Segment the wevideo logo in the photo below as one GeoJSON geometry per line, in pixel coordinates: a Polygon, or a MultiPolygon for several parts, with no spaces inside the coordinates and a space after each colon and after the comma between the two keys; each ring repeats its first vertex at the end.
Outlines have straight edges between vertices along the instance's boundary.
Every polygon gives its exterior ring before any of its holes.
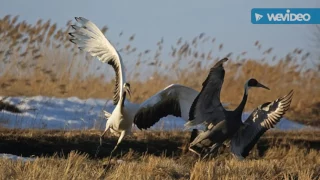
{"type": "Polygon", "coordinates": [[[263,16],[263,15],[256,13],[255,12],[255,17],[256,21],[259,21],[263,16]]]}
{"type": "Polygon", "coordinates": [[[320,8],[253,8],[251,11],[251,22],[254,24],[320,24],[320,8]]]}

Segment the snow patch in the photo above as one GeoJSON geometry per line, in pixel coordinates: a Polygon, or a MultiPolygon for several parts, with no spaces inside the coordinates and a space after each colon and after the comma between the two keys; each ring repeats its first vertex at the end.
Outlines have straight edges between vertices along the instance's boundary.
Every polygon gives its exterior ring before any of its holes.
{"type": "Polygon", "coordinates": [[[24,162],[33,161],[37,158],[35,158],[23,157],[15,155],[3,153],[0,153],[0,158],[6,159],[10,159],[14,161],[18,161],[19,160],[24,162]]]}
{"type": "MultiPolygon", "coordinates": [[[[59,129],[69,130],[78,129],[84,130],[87,129],[97,129],[102,130],[105,128],[106,120],[104,116],[103,110],[110,112],[115,108],[111,100],[99,99],[93,99],[93,98],[82,100],[76,97],[62,98],[39,96],[35,96],[33,97],[8,97],[5,101],[16,105],[21,109],[26,111],[25,113],[19,114],[4,111],[0,112],[0,126],[8,128],[16,128],[59,129]]],[[[185,121],[181,118],[171,116],[167,116],[154,125],[151,129],[162,130],[176,130],[178,129],[183,130],[185,121]]],[[[283,117],[282,119],[275,128],[282,130],[295,130],[308,128],[312,128],[312,127],[291,121],[283,117]]],[[[242,119],[246,119],[249,115],[249,113],[244,113],[242,119]]],[[[137,130],[135,126],[132,129],[137,130]]]]}

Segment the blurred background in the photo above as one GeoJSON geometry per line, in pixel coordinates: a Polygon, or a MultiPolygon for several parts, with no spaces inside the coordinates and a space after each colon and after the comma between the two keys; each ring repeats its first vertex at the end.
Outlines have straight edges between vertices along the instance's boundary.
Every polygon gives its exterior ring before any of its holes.
{"type": "Polygon", "coordinates": [[[320,25],[258,25],[251,24],[250,14],[252,8],[283,7],[293,8],[298,7],[320,7],[320,2],[316,0],[256,1],[225,1],[221,2],[205,0],[201,1],[114,1],[46,1],[31,0],[29,1],[2,1],[0,8],[0,92],[1,96],[43,96],[66,97],[76,96],[82,99],[93,98],[111,99],[114,85],[114,73],[111,67],[79,51],[69,40],[70,25],[75,23],[74,17],[84,17],[95,23],[104,33],[111,42],[120,52],[125,64],[127,78],[131,84],[133,95],[131,102],[141,102],[171,83],[179,83],[199,90],[209,70],[216,61],[224,57],[229,57],[230,61],[226,64],[226,74],[221,96],[222,101],[230,103],[230,108],[234,108],[240,102],[243,92],[243,85],[251,76],[271,88],[271,91],[253,89],[245,110],[249,111],[261,104],[268,101],[272,101],[294,89],[295,95],[290,109],[286,116],[290,119],[310,125],[320,126],[320,25]]]}

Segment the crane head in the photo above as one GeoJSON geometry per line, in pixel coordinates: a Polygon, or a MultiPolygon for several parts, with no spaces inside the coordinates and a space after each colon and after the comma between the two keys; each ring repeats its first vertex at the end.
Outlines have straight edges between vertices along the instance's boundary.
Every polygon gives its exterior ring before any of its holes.
{"type": "Polygon", "coordinates": [[[130,84],[128,83],[124,83],[123,87],[125,91],[129,96],[131,99],[131,95],[130,84]]]}
{"type": "Polygon", "coordinates": [[[252,78],[251,79],[250,78],[246,84],[248,88],[253,87],[258,87],[263,88],[269,90],[270,90],[268,87],[258,82],[256,79],[252,78]]]}

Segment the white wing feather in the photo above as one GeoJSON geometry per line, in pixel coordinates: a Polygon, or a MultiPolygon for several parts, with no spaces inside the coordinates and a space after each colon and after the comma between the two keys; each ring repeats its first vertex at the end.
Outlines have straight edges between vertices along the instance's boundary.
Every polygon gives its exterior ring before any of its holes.
{"type": "Polygon", "coordinates": [[[82,17],[75,17],[76,21],[80,23],[81,27],[72,24],[72,28],[76,31],[69,33],[71,37],[70,41],[78,45],[79,49],[80,49],[89,53],[93,56],[98,58],[102,62],[110,64],[114,68],[116,75],[116,83],[114,95],[114,104],[117,104],[123,93],[123,84],[126,83],[123,63],[120,55],[96,25],[90,21],[82,17]]]}

